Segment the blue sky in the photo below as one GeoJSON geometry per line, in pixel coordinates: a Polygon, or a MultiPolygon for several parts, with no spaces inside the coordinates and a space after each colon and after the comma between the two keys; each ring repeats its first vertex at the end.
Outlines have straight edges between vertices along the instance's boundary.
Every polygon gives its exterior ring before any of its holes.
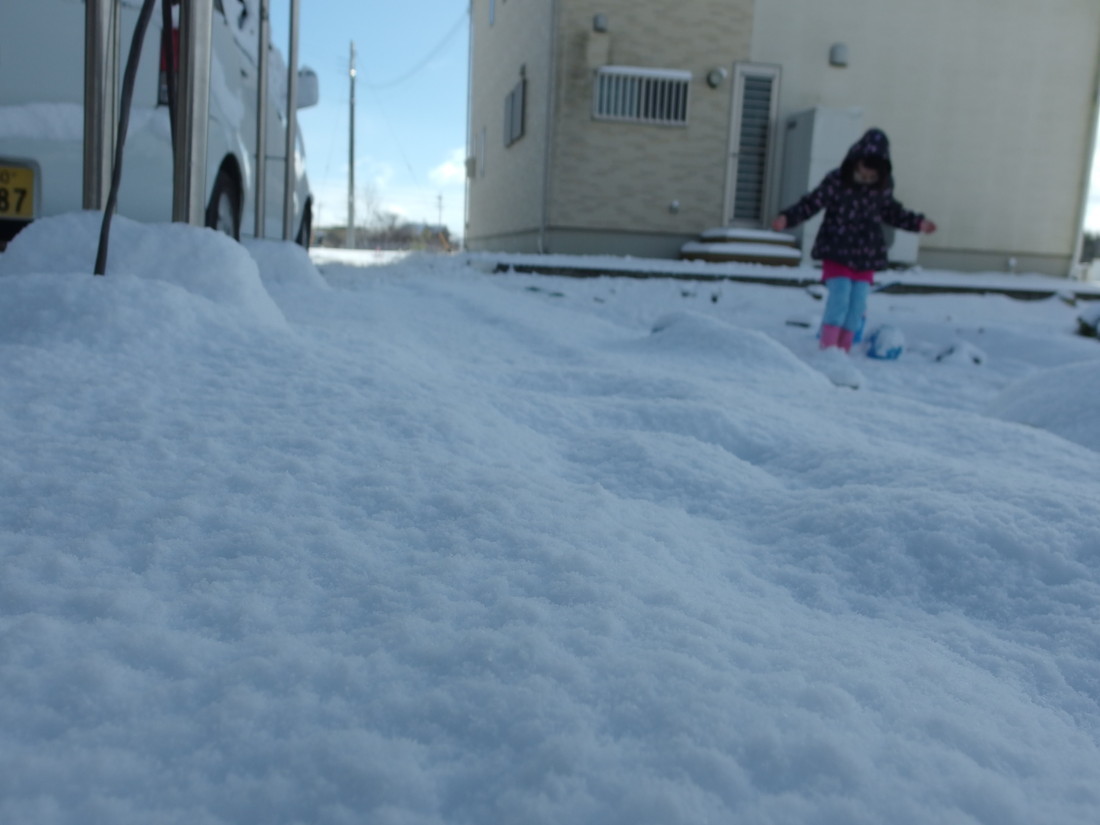
{"type": "MultiPolygon", "coordinates": [[[[355,156],[358,223],[362,223],[369,209],[394,212],[411,221],[438,223],[442,196],[442,218],[454,237],[462,235],[468,49],[467,0],[300,0],[299,63],[318,72],[322,101],[315,107],[301,111],[299,119],[307,151],[307,169],[319,211],[314,225],[341,225],[346,221],[348,180],[349,86],[348,68],[350,43],[354,41],[357,52],[355,156]]],[[[280,50],[287,53],[289,0],[271,0],[273,36],[280,50]]]]}

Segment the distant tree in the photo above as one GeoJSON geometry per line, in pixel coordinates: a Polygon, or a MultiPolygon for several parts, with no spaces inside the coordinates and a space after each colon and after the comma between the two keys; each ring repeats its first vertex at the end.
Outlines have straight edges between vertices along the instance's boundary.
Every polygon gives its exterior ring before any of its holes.
{"type": "Polygon", "coordinates": [[[364,209],[357,224],[371,226],[379,219],[381,202],[376,185],[372,182],[368,182],[361,187],[361,196],[360,200],[364,209]]]}
{"type": "MultiPolygon", "coordinates": [[[[356,226],[357,248],[367,249],[438,251],[452,252],[455,247],[447,227],[403,222],[396,213],[382,213],[368,226],[356,226]]],[[[346,248],[347,226],[320,227],[317,231],[317,245],[334,248],[346,248]]]]}

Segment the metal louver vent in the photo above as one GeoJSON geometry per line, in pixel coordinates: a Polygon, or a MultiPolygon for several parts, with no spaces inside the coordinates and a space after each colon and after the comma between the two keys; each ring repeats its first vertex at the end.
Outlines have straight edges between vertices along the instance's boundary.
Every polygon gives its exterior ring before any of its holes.
{"type": "Polygon", "coordinates": [[[626,121],[655,124],[682,125],[687,123],[688,101],[691,76],[689,72],[625,67],[603,67],[597,72],[593,115],[598,119],[626,121]]]}

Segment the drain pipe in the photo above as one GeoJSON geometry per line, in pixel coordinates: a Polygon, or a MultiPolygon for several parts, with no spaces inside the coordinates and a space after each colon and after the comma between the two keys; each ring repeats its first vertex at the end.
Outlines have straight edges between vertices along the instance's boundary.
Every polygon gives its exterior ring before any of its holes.
{"type": "Polygon", "coordinates": [[[559,15],[559,0],[551,0],[550,14],[551,18],[551,30],[547,91],[546,114],[546,133],[543,164],[543,191],[541,217],[537,247],[539,253],[544,255],[548,252],[546,240],[549,218],[551,175],[551,153],[553,145],[555,96],[556,92],[557,46],[559,15]]]}

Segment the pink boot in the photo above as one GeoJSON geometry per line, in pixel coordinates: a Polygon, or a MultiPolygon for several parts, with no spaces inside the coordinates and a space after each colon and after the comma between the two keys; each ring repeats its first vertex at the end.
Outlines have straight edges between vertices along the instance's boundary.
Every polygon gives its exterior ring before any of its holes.
{"type": "Polygon", "coordinates": [[[821,328],[819,340],[820,349],[825,349],[838,346],[841,333],[843,332],[841,327],[825,324],[821,328]]]}
{"type": "Polygon", "coordinates": [[[854,333],[849,330],[841,328],[838,335],[837,345],[846,352],[850,352],[853,343],[854,333]]]}

